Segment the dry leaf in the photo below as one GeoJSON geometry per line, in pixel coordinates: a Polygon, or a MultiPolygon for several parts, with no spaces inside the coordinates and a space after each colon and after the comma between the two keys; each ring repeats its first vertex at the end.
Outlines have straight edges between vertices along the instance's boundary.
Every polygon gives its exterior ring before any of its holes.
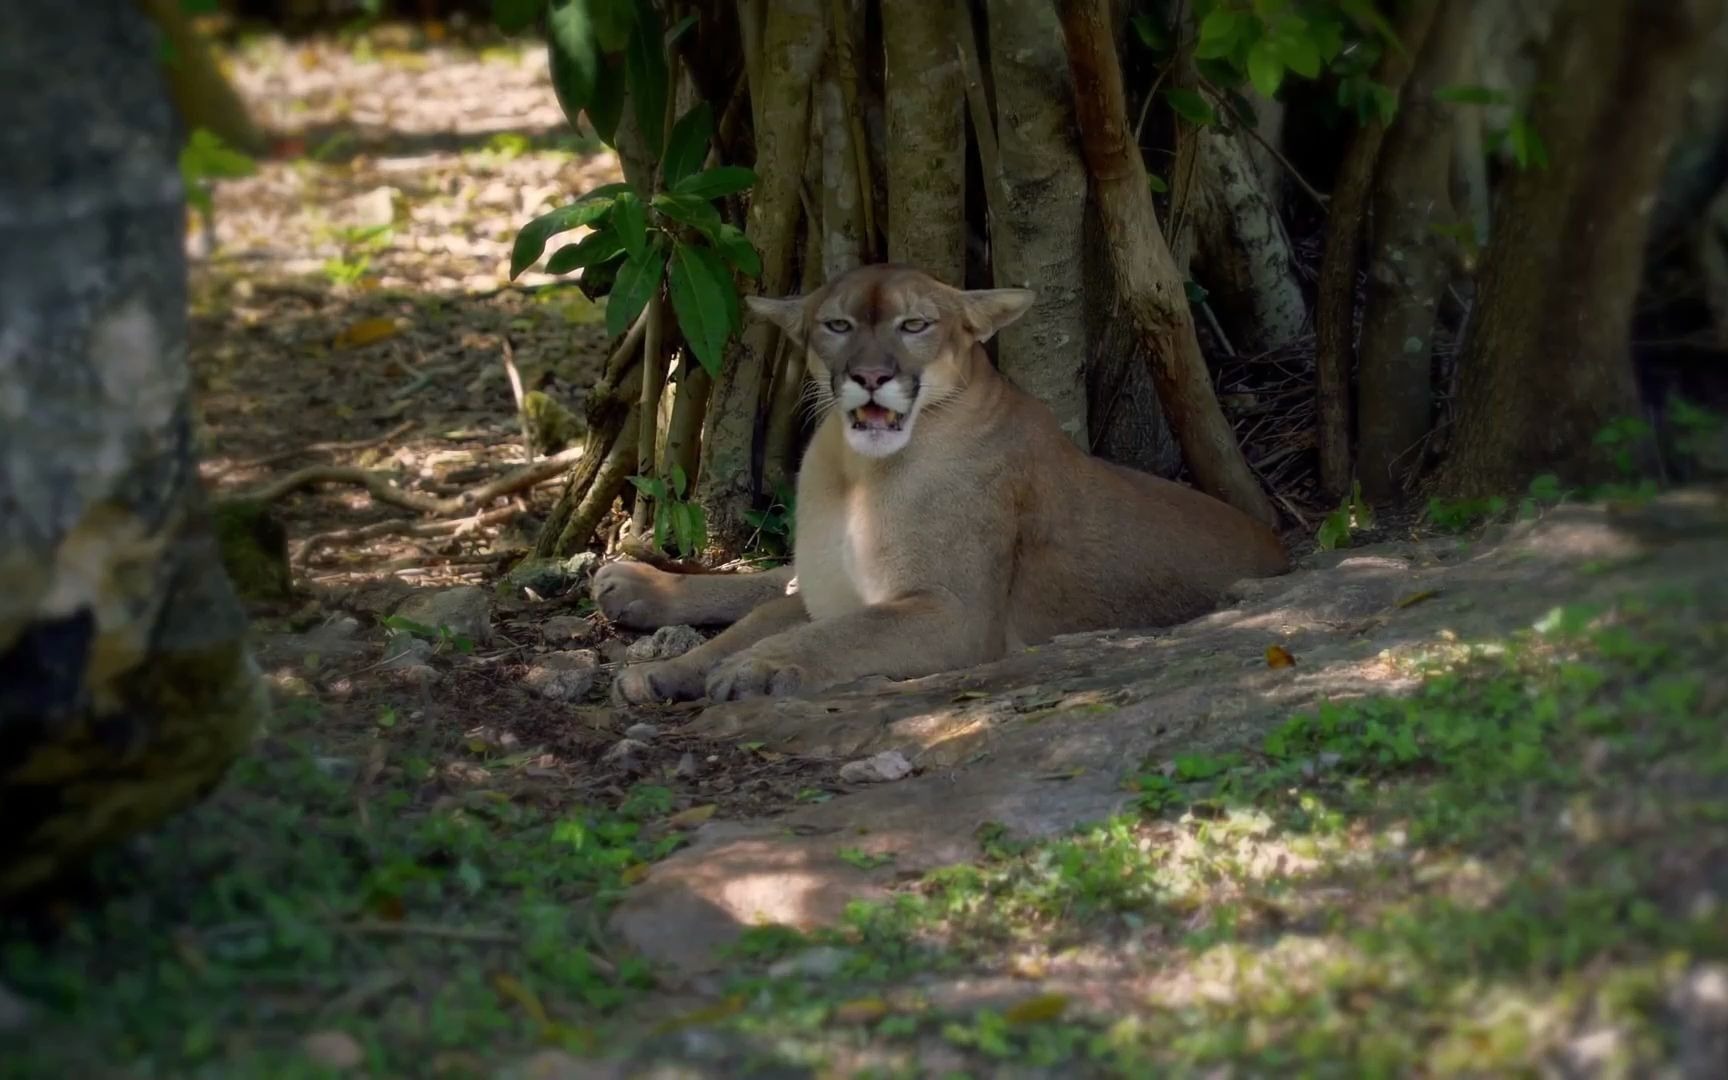
{"type": "Polygon", "coordinates": [[[673,815],[666,820],[666,824],[672,828],[693,828],[707,821],[713,816],[717,809],[716,804],[706,804],[690,807],[673,815]]]}
{"type": "Polygon", "coordinates": [[[1438,595],[1438,590],[1422,590],[1403,597],[1396,601],[1395,606],[1400,609],[1407,608],[1432,598],[1438,595]]]}
{"type": "Polygon", "coordinates": [[[395,320],[387,317],[374,317],[361,320],[352,324],[338,334],[333,343],[335,348],[359,348],[395,337],[401,332],[395,320]]]}
{"type": "Polygon", "coordinates": [[[538,997],[526,985],[508,973],[498,972],[493,975],[492,980],[495,990],[503,997],[516,1003],[540,1026],[544,1027],[550,1023],[550,1019],[538,997]]]}
{"type": "Polygon", "coordinates": [[[1059,1018],[1065,1011],[1069,1003],[1068,995],[1057,993],[1050,993],[1029,998],[1010,1007],[1004,1011],[1003,1017],[1008,1023],[1016,1025],[1027,1025],[1050,1021],[1059,1018]]]}
{"type": "Polygon", "coordinates": [[[1268,645],[1265,651],[1265,655],[1267,666],[1274,669],[1294,666],[1296,661],[1293,655],[1280,645],[1268,645]]]}

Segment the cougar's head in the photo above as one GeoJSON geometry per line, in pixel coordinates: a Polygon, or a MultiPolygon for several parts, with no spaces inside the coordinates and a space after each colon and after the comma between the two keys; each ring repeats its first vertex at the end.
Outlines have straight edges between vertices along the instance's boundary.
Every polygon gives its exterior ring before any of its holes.
{"type": "Polygon", "coordinates": [[[909,266],[874,264],[842,274],[808,296],[779,299],[748,297],[750,309],[775,321],[796,342],[805,345],[809,372],[828,406],[840,411],[846,444],[861,456],[888,457],[908,445],[919,412],[960,392],[973,343],[981,343],[1025,313],[1035,294],[1025,289],[956,290],[909,266]]]}

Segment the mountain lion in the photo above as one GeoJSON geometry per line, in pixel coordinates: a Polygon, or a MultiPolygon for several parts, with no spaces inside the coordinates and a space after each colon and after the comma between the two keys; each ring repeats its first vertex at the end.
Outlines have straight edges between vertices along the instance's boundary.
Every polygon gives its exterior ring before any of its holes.
{"type": "Polygon", "coordinates": [[[845,273],[807,297],[749,299],[749,306],[806,348],[812,391],[825,412],[798,475],[794,567],[754,574],[672,574],[637,563],[609,563],[595,575],[592,594],[607,617],[627,627],[734,624],[712,640],[679,658],[624,668],[614,692],[625,703],[806,693],[869,676],[904,679],[980,664],[1063,633],[1167,625],[1205,613],[1233,580],[1282,573],[1288,564],[1276,535],[1234,508],[1185,486],[1090,457],[1073,444],[1047,407],[996,373],[981,345],[1024,313],[1035,295],[1024,288],[960,291],[908,266],[872,265],[845,273]]]}

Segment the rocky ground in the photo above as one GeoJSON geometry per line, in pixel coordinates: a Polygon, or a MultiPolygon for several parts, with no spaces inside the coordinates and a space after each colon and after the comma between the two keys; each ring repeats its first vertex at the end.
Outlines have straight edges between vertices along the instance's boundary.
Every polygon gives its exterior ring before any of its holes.
{"type": "MultiPolygon", "coordinates": [[[[593,559],[516,567],[556,482],[445,516],[414,517],[347,483],[304,489],[275,500],[296,564],[294,592],[254,603],[259,655],[277,697],[272,729],[208,803],[97,866],[86,886],[0,933],[0,1076],[1264,1075],[1722,1075],[1728,1068],[1728,678],[1728,499],[1701,489],[1631,502],[1541,499],[1513,521],[1448,533],[1363,535],[1278,580],[1245,584],[1222,612],[1163,633],[1124,631],[1059,640],[972,672],[847,688],[813,700],[618,711],[604,697],[615,665],[690,646],[689,630],[629,642],[594,613],[584,588],[593,559]]],[[[194,266],[194,353],[209,485],[220,495],[255,494],[308,465],[388,470],[399,490],[444,499],[526,461],[507,367],[574,408],[605,346],[597,310],[572,289],[506,287],[508,243],[521,222],[570,193],[617,177],[613,158],[565,131],[537,52],[485,51],[389,32],[355,42],[245,43],[232,57],[238,82],[291,152],[216,190],[214,249],[194,266]]]]}

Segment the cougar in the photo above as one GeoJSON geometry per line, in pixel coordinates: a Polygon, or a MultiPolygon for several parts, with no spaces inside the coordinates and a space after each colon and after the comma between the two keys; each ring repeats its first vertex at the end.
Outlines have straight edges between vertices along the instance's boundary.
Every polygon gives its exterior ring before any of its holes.
{"type": "Polygon", "coordinates": [[[906,265],[872,265],[847,272],[806,297],[748,299],[750,310],[774,321],[805,354],[812,392],[823,412],[798,476],[793,566],[755,574],[675,574],[631,562],[611,562],[596,573],[591,590],[602,613],[635,630],[682,624],[731,626],[684,656],[621,669],[613,693],[624,704],[807,693],[870,676],[904,679],[972,666],[1068,632],[1175,624],[1208,611],[1232,581],[1284,572],[1287,560],[1275,533],[1243,513],[1189,487],[1088,456],[1062,431],[1052,411],[996,372],[981,345],[1025,313],[1036,295],[1027,289],[958,290],[906,265]]]}

